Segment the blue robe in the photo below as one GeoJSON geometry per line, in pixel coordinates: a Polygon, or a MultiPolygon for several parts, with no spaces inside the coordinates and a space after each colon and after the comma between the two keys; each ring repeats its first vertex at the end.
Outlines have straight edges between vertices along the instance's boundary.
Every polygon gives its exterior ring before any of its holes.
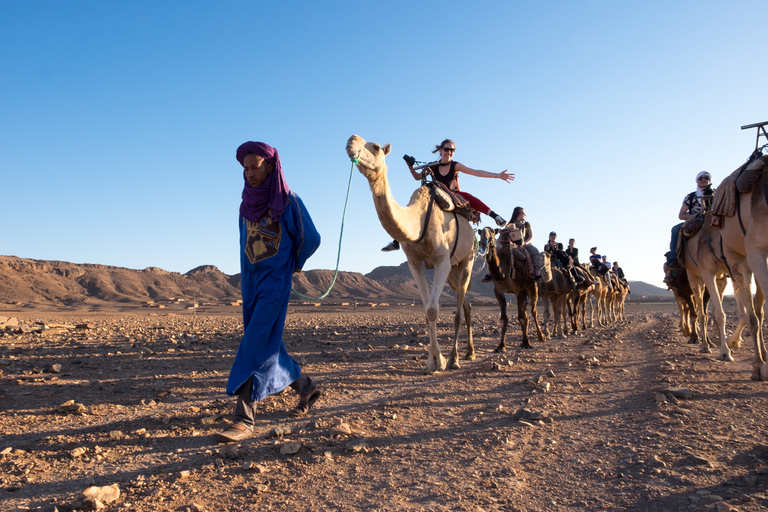
{"type": "Polygon", "coordinates": [[[294,270],[300,270],[320,244],[320,237],[305,206],[299,197],[291,192],[286,208],[278,221],[272,221],[269,213],[256,224],[240,216],[241,289],[243,301],[244,333],[231,370],[226,390],[228,395],[236,395],[243,384],[253,375],[252,401],[262,400],[268,395],[280,392],[301,376],[301,368],[287,352],[282,337],[294,270]]]}

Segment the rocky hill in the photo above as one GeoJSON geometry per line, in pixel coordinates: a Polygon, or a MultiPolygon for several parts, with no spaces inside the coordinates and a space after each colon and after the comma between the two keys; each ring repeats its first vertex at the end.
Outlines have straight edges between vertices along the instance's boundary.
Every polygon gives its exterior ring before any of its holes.
{"type": "MultiPolygon", "coordinates": [[[[211,265],[200,266],[184,274],[151,267],[141,270],[95,264],[79,264],[57,261],[34,260],[9,256],[0,256],[0,303],[29,303],[59,305],[73,305],[86,302],[140,303],[150,301],[166,301],[182,298],[189,302],[195,299],[199,302],[227,303],[240,300],[239,275],[228,275],[211,265]]],[[[379,267],[367,274],[340,271],[328,299],[333,300],[406,301],[419,300],[419,293],[406,263],[396,266],[379,267]]],[[[293,281],[294,290],[308,297],[318,297],[328,289],[333,280],[334,272],[330,270],[312,270],[295,275],[293,281]]],[[[480,264],[476,264],[469,298],[485,298],[493,300],[492,285],[479,282],[486,269],[480,264]]],[[[630,282],[634,298],[657,296],[671,297],[670,291],[640,282],[630,282]]],[[[448,300],[452,294],[446,291],[443,296],[448,300]]],[[[295,295],[294,300],[303,300],[295,295]]]]}

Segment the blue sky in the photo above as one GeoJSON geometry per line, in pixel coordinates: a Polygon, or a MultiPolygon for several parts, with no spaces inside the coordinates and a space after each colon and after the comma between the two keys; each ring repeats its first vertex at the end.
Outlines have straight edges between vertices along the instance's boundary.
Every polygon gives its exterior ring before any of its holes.
{"type": "MultiPolygon", "coordinates": [[[[350,134],[391,146],[389,177],[395,198],[404,205],[417,185],[400,157],[407,153],[422,161],[434,158],[430,150],[445,137],[457,142],[456,159],[475,169],[515,172],[514,183],[464,176],[461,185],[508,219],[514,206],[525,206],[540,248],[553,229],[564,243],[573,236],[584,255],[592,245],[622,266],[629,279],[661,285],[663,256],[684,195],[695,188],[694,177],[701,169],[712,172],[716,184],[745,160],[754,147],[754,133],[739,126],[768,120],[763,32],[752,22],[765,13],[763,2],[747,1],[378,2],[361,0],[332,2],[147,2],[57,1],[1,2],[0,173],[2,184],[0,254],[143,269],[151,265],[179,273],[209,263],[230,274],[238,273],[237,219],[243,173],[233,156],[238,145],[247,140],[265,141],[279,149],[289,186],[304,199],[324,240],[306,268],[335,269],[340,226],[351,165],[343,149],[350,134]]],[[[355,170],[347,210],[339,268],[366,273],[378,266],[401,264],[404,254],[379,252],[389,238],[377,220],[367,181],[355,170]]]]}

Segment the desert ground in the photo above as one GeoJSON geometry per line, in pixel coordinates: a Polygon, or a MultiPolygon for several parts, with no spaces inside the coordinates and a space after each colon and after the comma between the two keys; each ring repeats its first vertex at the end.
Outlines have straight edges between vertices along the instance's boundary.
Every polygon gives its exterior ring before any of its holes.
{"type": "MultiPolygon", "coordinates": [[[[506,354],[493,353],[499,341],[498,307],[477,305],[472,312],[477,358],[456,369],[423,376],[427,340],[421,307],[342,308],[290,306],[284,338],[289,350],[325,392],[309,415],[295,419],[286,414],[297,402],[292,391],[264,399],[254,436],[237,444],[215,444],[209,436],[228,425],[235,401],[223,392],[242,329],[237,308],[200,312],[119,308],[97,311],[35,307],[0,307],[0,315],[17,318],[29,333],[3,332],[0,344],[0,510],[68,511],[103,506],[105,510],[154,511],[338,510],[523,511],[593,510],[674,511],[684,510],[755,511],[768,509],[768,446],[766,428],[768,382],[751,381],[752,338],[748,336],[730,364],[716,360],[717,353],[702,354],[678,332],[675,304],[627,305],[627,321],[535,344],[532,350],[519,349],[520,329],[513,320],[506,354]],[[114,494],[98,502],[84,499],[84,490],[109,486],[114,494]]],[[[451,307],[443,307],[437,327],[444,356],[448,355],[453,326],[451,307]]],[[[732,332],[736,315],[732,304],[726,308],[732,332]]],[[[462,330],[460,351],[465,349],[466,331],[462,330]]]]}

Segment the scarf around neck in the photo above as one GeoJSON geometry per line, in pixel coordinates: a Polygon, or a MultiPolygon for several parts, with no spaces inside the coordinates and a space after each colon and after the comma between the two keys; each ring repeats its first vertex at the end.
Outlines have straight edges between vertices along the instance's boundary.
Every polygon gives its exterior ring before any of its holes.
{"type": "Polygon", "coordinates": [[[265,182],[257,187],[251,187],[243,172],[244,186],[240,208],[240,215],[253,222],[259,222],[268,212],[274,222],[282,216],[288,202],[290,190],[285,180],[278,151],[270,145],[260,142],[248,141],[239,146],[236,153],[236,159],[243,166],[244,158],[249,154],[257,155],[273,165],[273,170],[265,182]]]}

